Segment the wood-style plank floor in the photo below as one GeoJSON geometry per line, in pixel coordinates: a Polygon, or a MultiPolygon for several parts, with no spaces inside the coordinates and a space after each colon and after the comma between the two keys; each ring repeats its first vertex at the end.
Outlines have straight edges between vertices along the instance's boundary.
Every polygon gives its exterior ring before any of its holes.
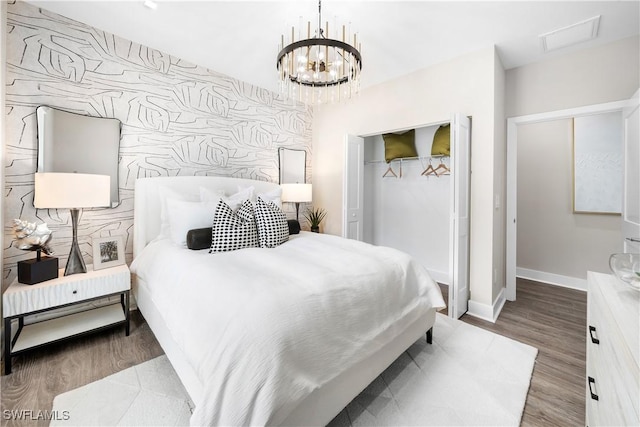
{"type": "MultiPolygon", "coordinates": [[[[537,347],[539,351],[522,420],[522,426],[583,426],[585,407],[584,395],[586,348],[586,293],[518,279],[517,301],[506,303],[496,324],[465,315],[463,321],[537,347]]],[[[163,354],[162,350],[142,316],[137,311],[132,313],[131,335],[126,338],[121,328],[46,347],[13,358],[13,374],[1,377],[1,408],[2,426],[47,426],[49,421],[30,421],[7,419],[5,411],[19,409],[37,411],[51,410],[54,396],[86,384],[163,354]]]]}

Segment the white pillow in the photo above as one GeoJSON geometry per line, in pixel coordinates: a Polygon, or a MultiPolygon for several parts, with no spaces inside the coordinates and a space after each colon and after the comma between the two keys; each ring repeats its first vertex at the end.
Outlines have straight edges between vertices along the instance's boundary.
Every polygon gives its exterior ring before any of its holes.
{"type": "Polygon", "coordinates": [[[282,194],[282,188],[278,188],[267,192],[259,193],[258,192],[257,197],[261,198],[265,203],[273,202],[278,208],[282,209],[282,202],[281,198],[282,194]]]}
{"type": "Polygon", "coordinates": [[[216,205],[221,198],[225,196],[224,190],[218,189],[215,190],[204,187],[199,187],[200,201],[206,203],[213,203],[216,205]]]}
{"type": "Polygon", "coordinates": [[[198,202],[194,202],[178,200],[170,198],[166,200],[169,223],[170,236],[173,242],[179,245],[186,247],[186,240],[187,232],[192,229],[211,227],[213,223],[214,211],[209,204],[198,202]]]}
{"type": "Polygon", "coordinates": [[[158,190],[160,198],[161,207],[160,218],[161,220],[160,237],[167,238],[171,237],[169,220],[167,206],[167,199],[170,199],[182,201],[190,201],[194,202],[199,200],[198,195],[182,193],[165,186],[160,186],[158,190]]]}
{"type": "Polygon", "coordinates": [[[208,204],[213,204],[214,210],[220,200],[222,200],[235,212],[245,200],[249,200],[253,199],[254,187],[252,186],[243,189],[234,194],[229,196],[225,196],[223,190],[213,190],[203,187],[199,188],[201,201],[208,204]]]}
{"type": "Polygon", "coordinates": [[[239,192],[244,191],[250,188],[254,190],[252,194],[251,200],[255,207],[258,197],[262,199],[267,204],[272,201],[277,206],[282,210],[282,202],[281,198],[282,194],[282,188],[279,187],[272,190],[266,192],[256,193],[254,187],[248,187],[238,186],[239,192]]]}

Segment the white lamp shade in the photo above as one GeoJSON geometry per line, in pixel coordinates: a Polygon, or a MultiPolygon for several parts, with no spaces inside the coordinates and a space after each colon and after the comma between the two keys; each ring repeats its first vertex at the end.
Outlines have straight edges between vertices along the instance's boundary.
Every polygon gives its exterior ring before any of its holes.
{"type": "Polygon", "coordinates": [[[297,203],[312,202],[312,184],[304,184],[296,183],[294,184],[281,184],[282,192],[281,198],[283,202],[293,202],[297,203]]]}
{"type": "Polygon", "coordinates": [[[105,175],[70,173],[35,173],[35,189],[34,206],[37,208],[61,209],[66,208],[71,209],[75,209],[95,207],[110,207],[110,176],[105,175]]]}

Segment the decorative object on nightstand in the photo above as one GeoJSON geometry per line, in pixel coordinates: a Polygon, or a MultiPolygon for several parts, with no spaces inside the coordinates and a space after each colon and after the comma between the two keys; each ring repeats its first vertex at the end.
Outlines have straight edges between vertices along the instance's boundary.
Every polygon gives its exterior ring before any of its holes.
{"type": "Polygon", "coordinates": [[[79,210],[83,208],[100,207],[110,207],[110,177],[105,175],[63,173],[35,173],[35,193],[34,204],[35,208],[64,209],[70,209],[73,229],[71,248],[64,272],[64,276],[80,273],[86,273],[87,271],[78,243],[77,234],[79,210]]]}
{"type": "Polygon", "coordinates": [[[299,207],[300,203],[306,203],[312,201],[312,184],[296,183],[292,184],[281,184],[282,190],[282,196],[281,198],[283,202],[290,202],[295,203],[296,209],[296,220],[299,220],[299,207]]]}
{"type": "Polygon", "coordinates": [[[46,223],[37,224],[18,219],[14,219],[14,224],[12,228],[16,248],[28,251],[36,251],[36,258],[27,260],[18,261],[17,265],[18,271],[18,282],[30,285],[53,279],[58,277],[58,258],[49,256],[42,258],[41,251],[50,256],[53,252],[49,245],[51,238],[51,232],[46,223]]]}
{"type": "Polygon", "coordinates": [[[312,207],[304,216],[307,221],[309,222],[311,231],[318,233],[319,231],[319,227],[322,221],[326,215],[326,211],[320,208],[314,208],[312,207]]]}
{"type": "Polygon", "coordinates": [[[94,270],[98,270],[117,266],[125,263],[124,252],[124,244],[121,236],[112,236],[108,237],[94,238],[92,242],[93,250],[93,262],[94,270]]]}
{"type": "Polygon", "coordinates": [[[11,364],[13,356],[48,343],[56,342],[120,325],[125,325],[125,334],[129,336],[129,311],[131,280],[131,274],[126,264],[113,268],[96,271],[89,266],[88,272],[82,275],[60,276],[55,279],[29,286],[14,280],[4,293],[2,300],[5,332],[4,339],[4,360],[5,374],[11,373],[11,364]],[[58,310],[57,317],[51,317],[52,310],[58,310]],[[11,332],[17,322],[17,331],[11,332]],[[78,310],[78,305],[88,305],[78,310]],[[61,308],[66,311],[60,316],[61,308]]]}
{"type": "Polygon", "coordinates": [[[640,254],[636,253],[617,253],[610,256],[609,264],[612,271],[616,277],[633,289],[640,291],[640,254]]]}

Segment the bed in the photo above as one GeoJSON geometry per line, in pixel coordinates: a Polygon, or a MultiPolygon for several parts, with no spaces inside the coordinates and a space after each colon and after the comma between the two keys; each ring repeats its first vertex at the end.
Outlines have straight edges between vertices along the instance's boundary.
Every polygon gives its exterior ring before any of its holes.
{"type": "Polygon", "coordinates": [[[222,177],[163,177],[138,179],[135,186],[133,288],[135,301],[195,404],[191,425],[325,425],[406,349],[426,334],[429,339],[437,310],[445,305],[437,285],[423,268],[403,252],[328,235],[302,232],[276,248],[249,248],[231,252],[209,254],[208,250],[192,251],[167,238],[162,228],[161,214],[167,189],[195,201],[201,188],[232,194],[251,186],[256,193],[268,193],[278,189],[277,183],[222,177]]]}

